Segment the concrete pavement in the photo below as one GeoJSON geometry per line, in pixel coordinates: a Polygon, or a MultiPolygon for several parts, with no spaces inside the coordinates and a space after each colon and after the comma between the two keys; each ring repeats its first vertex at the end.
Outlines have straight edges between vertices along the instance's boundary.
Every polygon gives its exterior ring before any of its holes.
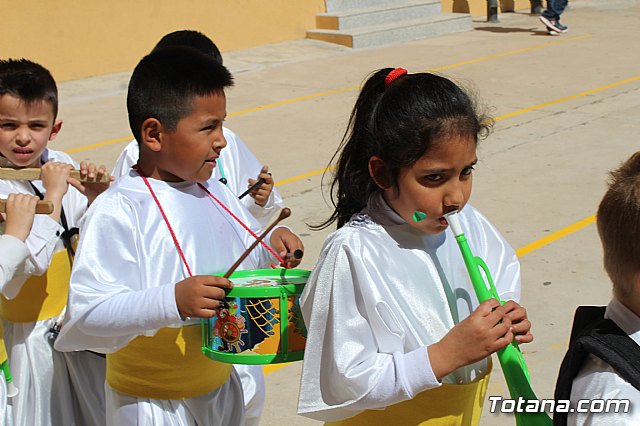
{"type": "MultiPolygon", "coordinates": [[[[228,92],[228,126],[240,135],[263,163],[268,164],[293,214],[288,224],[301,235],[307,247],[303,267],[311,269],[328,231],[311,232],[306,225],[321,222],[330,212],[320,187],[321,175],[341,139],[360,84],[373,69],[399,65],[413,72],[432,70],[451,76],[474,90],[496,118],[494,133],[480,145],[472,203],[490,218],[522,256],[522,303],[528,310],[536,340],[523,348],[538,398],[551,398],[557,371],[566,346],[575,307],[582,304],[606,304],[610,297],[610,284],[602,268],[601,249],[592,217],[605,189],[606,173],[640,148],[640,55],[636,46],[640,33],[640,2],[629,0],[574,0],[561,19],[571,31],[559,37],[548,36],[539,20],[525,12],[500,15],[500,23],[492,24],[476,20],[473,31],[377,48],[353,51],[346,48],[305,40],[222,54],[235,76],[237,86],[228,92]]],[[[77,160],[88,158],[111,167],[130,136],[124,103],[129,72],[60,83],[60,116],[66,124],[51,148],[66,150],[77,160]]],[[[268,395],[262,425],[302,425],[318,423],[295,415],[301,363],[279,369],[267,368],[268,395]]],[[[509,395],[496,359],[488,395],[509,395]]],[[[489,413],[486,404],[482,425],[513,425],[513,417],[489,413]]]]}

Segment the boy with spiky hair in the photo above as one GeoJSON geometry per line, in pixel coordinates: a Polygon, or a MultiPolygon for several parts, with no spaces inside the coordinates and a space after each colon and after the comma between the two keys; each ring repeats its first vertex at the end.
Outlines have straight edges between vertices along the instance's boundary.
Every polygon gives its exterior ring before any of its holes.
{"type": "Polygon", "coordinates": [[[580,306],[576,312],[568,351],[562,363],[555,392],[555,399],[570,399],[575,409],[579,400],[626,400],[628,410],[619,412],[590,412],[554,413],[554,425],[612,424],[619,425],[640,425],[640,191],[640,152],[637,152],[612,173],[608,190],[600,203],[597,215],[597,225],[604,252],[604,266],[613,284],[613,298],[606,307],[580,306]]]}
{"type": "Polygon", "coordinates": [[[106,172],[103,166],[97,169],[93,164],[76,164],[71,157],[62,152],[51,150],[48,146],[57,136],[63,124],[58,118],[58,95],[55,81],[47,69],[27,59],[0,60],[0,166],[18,168],[41,168],[41,180],[0,180],[0,199],[14,193],[31,194],[52,202],[54,209],[50,215],[37,215],[26,241],[29,256],[18,268],[13,277],[0,288],[0,313],[4,327],[4,335],[13,374],[19,393],[12,401],[14,425],[103,424],[104,392],[98,385],[104,376],[104,360],[96,355],[84,352],[63,355],[53,350],[50,340],[50,331],[66,306],[71,265],[75,246],[74,236],[80,219],[91,203],[109,184],[84,185],[69,176],[71,169],[80,167],[82,173],[93,177],[106,172]]]}
{"type": "MultiPolygon", "coordinates": [[[[218,363],[202,356],[199,318],[212,318],[231,283],[225,278],[208,274],[225,272],[254,240],[229,212],[257,231],[259,224],[222,183],[210,179],[220,153],[226,144],[221,125],[226,115],[226,99],[224,89],[233,83],[229,71],[213,59],[190,48],[168,48],[155,51],[143,58],[133,72],[129,86],[127,104],[131,129],[140,146],[139,160],[134,172],[123,176],[91,206],[80,241],[79,251],[72,275],[67,316],[56,346],[60,350],[87,349],[107,354],[107,423],[115,425],[159,425],[174,424],[241,425],[244,417],[242,387],[232,365],[218,363]]],[[[281,254],[303,248],[301,241],[285,227],[274,230],[268,238],[274,250],[281,254]]],[[[269,265],[273,259],[267,250],[259,246],[241,263],[241,269],[255,269],[269,265]]]]}

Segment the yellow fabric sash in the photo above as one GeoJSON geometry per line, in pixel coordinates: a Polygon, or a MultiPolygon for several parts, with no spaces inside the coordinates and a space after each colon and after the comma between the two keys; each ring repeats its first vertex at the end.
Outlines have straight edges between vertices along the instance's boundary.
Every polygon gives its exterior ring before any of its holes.
{"type": "Polygon", "coordinates": [[[3,328],[1,320],[0,323],[0,365],[7,361],[8,357],[3,337],[3,328]]]}
{"type": "Polygon", "coordinates": [[[162,328],[152,337],[140,336],[131,341],[127,346],[112,354],[107,354],[107,383],[116,391],[136,397],[172,400],[201,396],[222,386],[228,380],[233,365],[220,363],[207,358],[201,353],[202,339],[200,324],[179,328],[162,328]]]}
{"type": "Polygon", "coordinates": [[[338,426],[400,425],[405,426],[474,426],[479,424],[490,376],[489,372],[480,379],[472,383],[460,385],[442,384],[440,387],[422,392],[412,399],[388,407],[383,410],[367,410],[354,417],[337,422],[325,423],[325,425],[338,426]]]}
{"type": "Polygon", "coordinates": [[[14,299],[10,300],[0,294],[0,316],[6,320],[16,323],[30,323],[55,317],[63,311],[67,301],[71,268],[69,256],[65,249],[57,252],[52,256],[52,260],[46,273],[41,276],[32,276],[25,281],[19,293],[14,299]]]}

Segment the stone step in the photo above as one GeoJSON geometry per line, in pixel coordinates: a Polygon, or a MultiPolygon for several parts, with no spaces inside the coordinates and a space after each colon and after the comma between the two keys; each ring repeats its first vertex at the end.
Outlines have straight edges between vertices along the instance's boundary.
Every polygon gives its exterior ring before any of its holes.
{"type": "Polygon", "coordinates": [[[339,11],[328,13],[324,13],[316,15],[316,29],[345,30],[362,27],[409,20],[414,20],[418,18],[437,15],[441,13],[441,4],[439,0],[411,0],[413,1],[393,2],[387,1],[385,5],[364,8],[339,11]]]}
{"type": "Polygon", "coordinates": [[[470,30],[472,29],[472,17],[468,14],[446,13],[440,15],[411,20],[347,30],[337,30],[317,29],[307,31],[307,38],[329,42],[355,48],[363,48],[387,44],[403,42],[417,39],[470,30]]]}
{"type": "MultiPolygon", "coordinates": [[[[325,0],[326,12],[331,13],[331,12],[361,9],[375,7],[388,5],[390,2],[390,0],[325,0]]],[[[403,0],[392,0],[393,3],[403,3],[403,0]]]]}

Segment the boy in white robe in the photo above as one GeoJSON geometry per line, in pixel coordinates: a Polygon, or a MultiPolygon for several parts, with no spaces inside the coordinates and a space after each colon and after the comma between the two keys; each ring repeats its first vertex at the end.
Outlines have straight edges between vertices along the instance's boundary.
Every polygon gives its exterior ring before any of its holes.
{"type": "MultiPolygon", "coordinates": [[[[221,153],[211,179],[222,182],[235,194],[239,196],[247,190],[247,185],[251,186],[262,178],[264,183],[242,198],[242,202],[249,211],[258,221],[262,227],[266,226],[276,210],[285,206],[279,191],[275,188],[272,176],[268,172],[268,167],[262,165],[239,136],[229,129],[223,126],[223,132],[227,145],[221,153]]],[[[242,383],[246,409],[245,426],[258,426],[264,405],[266,389],[262,367],[257,365],[235,365],[242,383]]],[[[163,36],[153,49],[175,46],[192,47],[213,58],[222,65],[223,58],[215,43],[202,33],[191,30],[179,30],[163,36]]],[[[139,143],[134,139],[125,148],[117,159],[112,174],[117,177],[131,172],[131,167],[137,163],[139,156],[139,143]]]]}
{"type": "MultiPolygon", "coordinates": [[[[262,227],[266,227],[275,211],[285,206],[279,191],[275,188],[273,179],[267,166],[263,166],[237,134],[223,126],[223,134],[227,144],[217,161],[211,180],[223,182],[233,194],[240,196],[260,179],[265,180],[261,185],[242,198],[242,203],[258,221],[262,227]]],[[[262,367],[258,365],[235,365],[242,383],[246,410],[245,426],[258,426],[265,400],[266,387],[262,367]]],[[[191,47],[211,57],[222,65],[223,59],[218,47],[205,35],[197,31],[189,30],[178,30],[165,35],[155,46],[154,50],[166,47],[178,46],[191,47]]],[[[139,156],[139,144],[134,138],[124,149],[116,161],[112,174],[117,177],[134,172],[130,169],[137,163],[139,156]]]]}
{"type": "Polygon", "coordinates": [[[16,60],[0,60],[0,150],[2,166],[41,168],[41,180],[0,180],[0,199],[12,193],[34,194],[53,203],[54,209],[50,215],[38,215],[26,240],[29,255],[9,281],[2,286],[0,298],[0,314],[3,320],[5,341],[15,382],[20,391],[12,400],[14,425],[52,425],[80,423],[103,424],[104,388],[95,385],[104,379],[104,360],[91,353],[62,354],[53,350],[50,331],[66,305],[70,270],[73,253],[74,229],[89,205],[109,184],[84,185],[69,176],[70,170],[80,167],[82,173],[92,177],[105,172],[104,167],[97,170],[94,165],[77,165],[67,154],[48,149],[48,143],[54,140],[63,124],[57,118],[58,99],[55,81],[45,68],[26,59],[16,60]]]}
{"type": "MultiPolygon", "coordinates": [[[[91,208],[84,226],[72,275],[68,311],[55,348],[62,350],[88,349],[107,354],[107,425],[155,425],[178,424],[201,425],[241,425],[244,418],[242,388],[232,366],[207,359],[200,351],[202,343],[199,321],[191,319],[212,317],[231,283],[223,277],[204,274],[224,273],[253,241],[253,237],[230,216],[225,206],[256,231],[258,226],[230,191],[210,178],[225,142],[222,131],[222,123],[226,114],[224,88],[231,85],[231,77],[226,68],[192,49],[168,48],[155,51],[143,58],[134,71],[129,86],[127,105],[132,132],[140,144],[140,156],[135,172],[122,176],[91,208]]],[[[286,228],[276,228],[269,236],[271,244],[280,255],[302,247],[300,240],[286,228]]],[[[242,270],[265,267],[274,259],[260,246],[241,263],[242,270]]]]}

